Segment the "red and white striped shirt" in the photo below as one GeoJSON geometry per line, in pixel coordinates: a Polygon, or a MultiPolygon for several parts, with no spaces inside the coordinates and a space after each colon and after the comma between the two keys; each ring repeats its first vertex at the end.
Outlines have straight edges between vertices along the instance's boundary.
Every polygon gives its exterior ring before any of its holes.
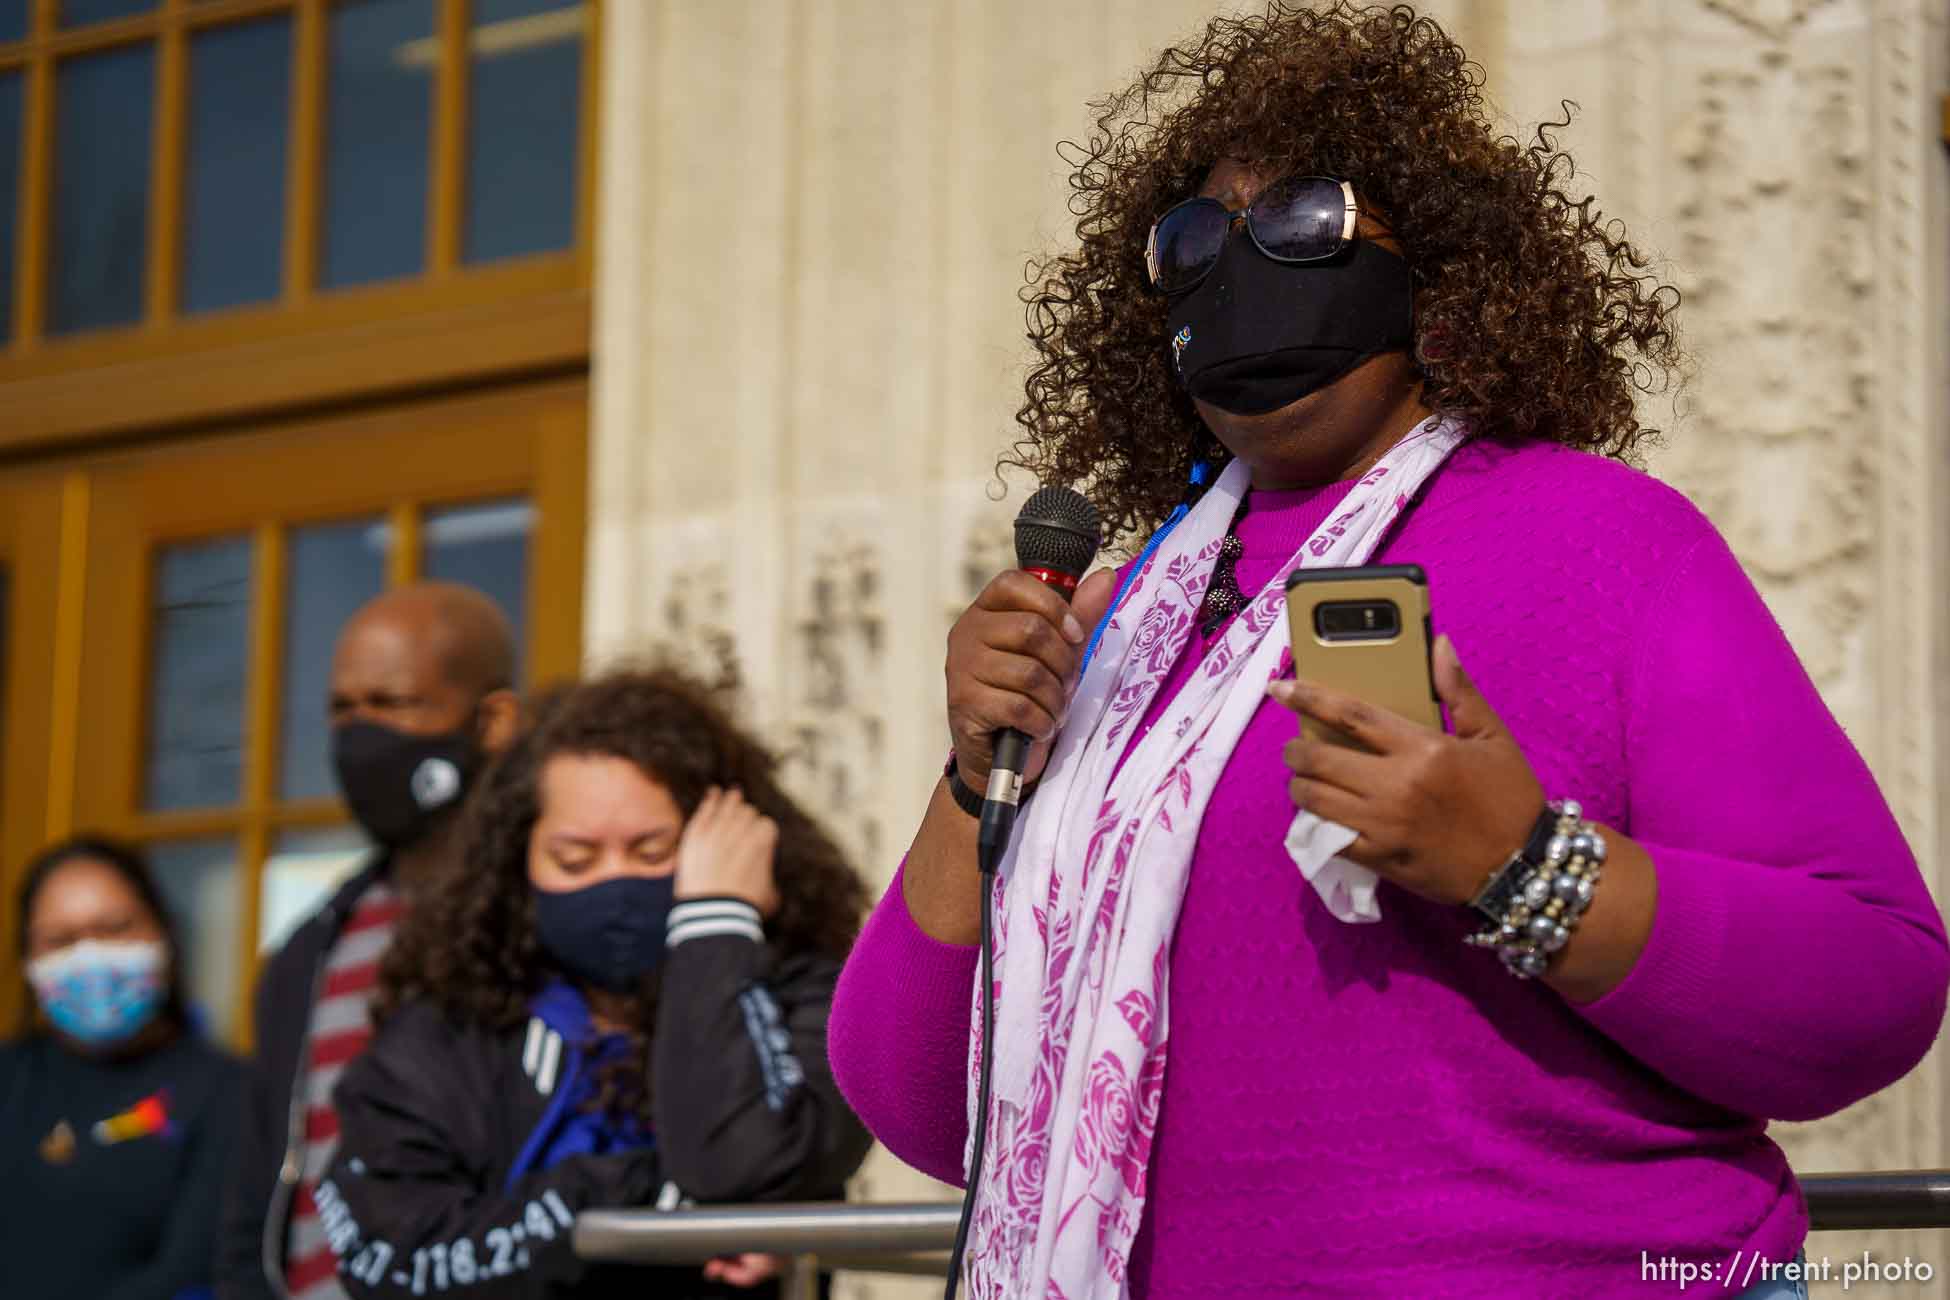
{"type": "Polygon", "coordinates": [[[384,881],[376,881],[361,894],[327,959],[320,993],[311,1013],[305,1073],[295,1086],[303,1090],[305,1117],[303,1163],[286,1244],[286,1283],[293,1300],[345,1300],[336,1279],[337,1260],[329,1246],[314,1197],[315,1188],[329,1169],[339,1134],[338,1117],[330,1101],[344,1067],[364,1050],[373,1033],[368,1011],[381,960],[404,911],[404,902],[384,881]]]}

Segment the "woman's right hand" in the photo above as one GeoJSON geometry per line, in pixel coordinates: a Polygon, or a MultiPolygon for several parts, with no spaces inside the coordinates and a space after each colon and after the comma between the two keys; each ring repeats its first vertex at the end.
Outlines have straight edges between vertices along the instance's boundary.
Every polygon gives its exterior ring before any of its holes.
{"type": "Polygon", "coordinates": [[[780,1276],[784,1273],[789,1262],[785,1256],[750,1253],[719,1257],[708,1262],[704,1268],[705,1280],[723,1282],[736,1287],[747,1288],[780,1276]]]}
{"type": "Polygon", "coordinates": [[[1115,596],[1116,573],[1104,568],[1084,579],[1070,603],[1022,570],[1009,570],[994,579],[956,622],[949,635],[945,670],[948,720],[962,780],[978,792],[987,786],[995,732],[1009,726],[1029,736],[1033,742],[1023,776],[1029,782],[1041,775],[1074,689],[1086,639],[1115,596]]]}

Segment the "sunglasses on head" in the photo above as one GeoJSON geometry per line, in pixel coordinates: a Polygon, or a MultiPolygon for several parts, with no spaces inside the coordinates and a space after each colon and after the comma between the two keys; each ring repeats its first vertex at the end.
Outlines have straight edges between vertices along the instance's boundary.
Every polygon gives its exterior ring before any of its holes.
{"type": "Polygon", "coordinates": [[[1267,256],[1282,263],[1305,263],[1330,259],[1353,243],[1358,211],[1351,182],[1323,176],[1297,176],[1281,179],[1266,187],[1243,211],[1234,212],[1215,199],[1200,196],[1174,205],[1154,222],[1147,241],[1146,261],[1151,287],[1169,296],[1185,292],[1200,283],[1217,263],[1233,225],[1242,220],[1256,246],[1267,256]]]}

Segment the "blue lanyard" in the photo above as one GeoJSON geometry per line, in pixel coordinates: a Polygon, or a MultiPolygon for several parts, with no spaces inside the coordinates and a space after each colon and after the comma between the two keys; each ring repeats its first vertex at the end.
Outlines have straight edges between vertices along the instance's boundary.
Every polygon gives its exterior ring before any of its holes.
{"type": "MultiPolygon", "coordinates": [[[[1110,621],[1121,605],[1132,582],[1143,570],[1161,544],[1189,512],[1189,503],[1180,503],[1152,536],[1120,583],[1112,601],[1087,643],[1079,673],[1079,681],[1093,659],[1110,621]]],[[[1201,486],[1210,474],[1210,466],[1203,460],[1194,463],[1189,480],[1193,487],[1201,486]]]]}

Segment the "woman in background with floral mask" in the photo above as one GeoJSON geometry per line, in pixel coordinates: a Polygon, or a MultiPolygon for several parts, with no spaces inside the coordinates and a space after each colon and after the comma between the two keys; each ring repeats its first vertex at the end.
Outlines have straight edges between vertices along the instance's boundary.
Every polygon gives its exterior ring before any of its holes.
{"type": "Polygon", "coordinates": [[[654,1299],[775,1294],[778,1260],[753,1254],[669,1269],[588,1268],[568,1248],[572,1216],[588,1207],[841,1197],[870,1140],[840,1097],[825,1062],[825,1027],[833,986],[864,907],[864,889],[834,843],[778,786],[771,755],[732,723],[709,689],[673,671],[619,672],[560,691],[539,704],[532,727],[484,779],[467,811],[465,864],[414,909],[382,967],[376,1039],[338,1084],[341,1147],[318,1197],[343,1284],[353,1296],[406,1296],[460,1287],[474,1297],[628,1296],[654,1299]]]}
{"type": "Polygon", "coordinates": [[[136,851],[111,841],[83,838],[51,846],[27,866],[18,900],[19,952],[32,993],[19,1039],[0,1047],[0,1184],[6,1188],[0,1220],[0,1252],[9,1294],[56,1300],[159,1300],[205,1294],[213,1276],[216,1219],[242,1078],[241,1065],[191,1031],[182,994],[179,955],[168,917],[147,865],[136,851]]]}

